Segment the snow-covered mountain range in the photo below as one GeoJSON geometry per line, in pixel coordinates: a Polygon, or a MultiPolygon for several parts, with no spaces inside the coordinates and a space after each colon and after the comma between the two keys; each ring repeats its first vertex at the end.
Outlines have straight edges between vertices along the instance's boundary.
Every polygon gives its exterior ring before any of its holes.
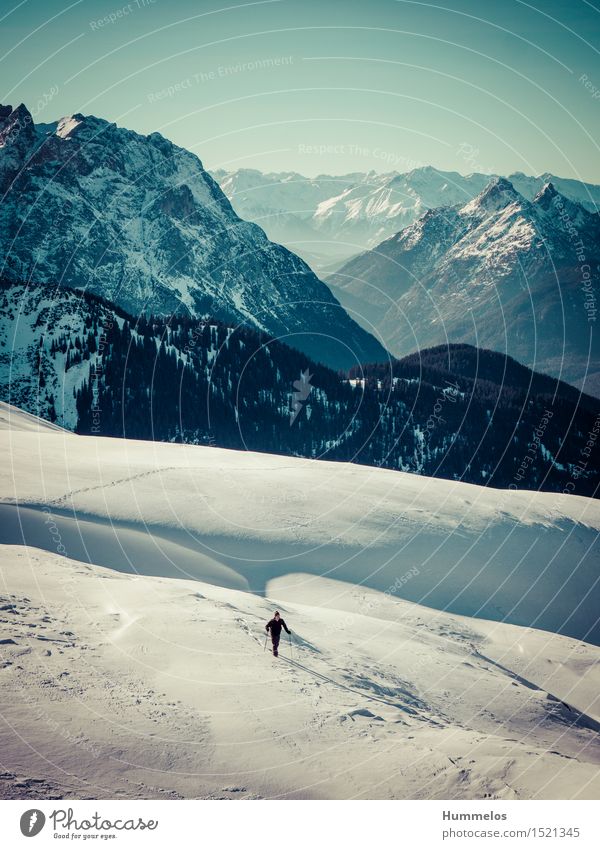
{"type": "Polygon", "coordinates": [[[469,203],[429,210],[419,220],[344,266],[327,280],[356,319],[376,328],[394,355],[447,342],[465,342],[507,353],[531,367],[596,392],[600,386],[600,350],[597,334],[592,333],[598,314],[600,251],[600,216],[559,193],[549,182],[529,201],[505,178],[495,178],[469,203]]]}
{"type": "Polygon", "coordinates": [[[543,493],[502,491],[377,469],[221,449],[72,435],[7,405],[0,405],[2,503],[0,530],[0,611],[1,791],[3,798],[418,799],[598,799],[599,659],[596,538],[600,527],[600,505],[592,499],[543,493]],[[292,645],[285,634],[277,661],[265,651],[265,624],[277,607],[292,630],[292,645]]]}
{"type": "MultiPolygon", "coordinates": [[[[375,246],[422,216],[428,209],[465,203],[479,194],[496,175],[475,172],[467,175],[439,170],[431,166],[423,166],[404,173],[359,172],[336,176],[323,174],[311,179],[295,172],[265,173],[252,169],[216,170],[214,176],[240,216],[260,224],[272,239],[286,245],[303,257],[322,275],[355,255],[375,246]]],[[[516,172],[507,177],[517,190],[530,201],[550,181],[563,196],[580,203],[591,212],[600,208],[600,187],[546,173],[535,177],[516,172]]]]}
{"type": "Polygon", "coordinates": [[[145,137],[93,116],[73,115],[52,124],[35,125],[24,105],[0,107],[0,252],[3,278],[15,281],[48,282],[94,292],[137,315],[141,310],[165,314],[176,312],[201,317],[209,314],[234,323],[245,322],[276,336],[285,336],[292,345],[331,365],[340,366],[386,358],[382,345],[349,318],[328,289],[303,261],[283,247],[269,241],[259,226],[241,220],[198,158],[155,133],[145,137]]]}

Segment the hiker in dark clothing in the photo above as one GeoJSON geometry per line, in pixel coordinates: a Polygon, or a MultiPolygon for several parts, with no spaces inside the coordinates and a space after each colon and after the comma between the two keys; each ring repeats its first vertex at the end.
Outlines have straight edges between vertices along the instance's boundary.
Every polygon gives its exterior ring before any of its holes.
{"type": "Polygon", "coordinates": [[[284,620],[280,616],[279,611],[275,611],[273,619],[269,621],[265,627],[267,632],[270,631],[273,649],[273,654],[276,658],[278,655],[278,649],[282,626],[289,635],[291,632],[288,628],[284,620]]]}

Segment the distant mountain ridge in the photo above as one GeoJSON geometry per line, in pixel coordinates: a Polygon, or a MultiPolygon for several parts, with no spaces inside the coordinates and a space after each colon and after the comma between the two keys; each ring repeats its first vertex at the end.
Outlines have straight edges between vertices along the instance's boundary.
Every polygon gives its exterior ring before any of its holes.
{"type": "Polygon", "coordinates": [[[507,353],[534,369],[565,379],[595,394],[600,388],[600,347],[594,329],[598,314],[598,288],[600,261],[600,216],[560,194],[551,182],[545,185],[531,201],[519,193],[511,182],[497,177],[475,198],[465,204],[429,210],[420,219],[376,247],[349,261],[327,281],[354,317],[377,330],[395,357],[446,342],[467,343],[507,353]]]}
{"type": "MultiPolygon", "coordinates": [[[[477,196],[496,175],[477,172],[465,175],[424,166],[404,173],[355,172],[336,176],[324,174],[310,179],[296,172],[264,173],[254,169],[216,170],[213,175],[241,217],[260,224],[272,239],[286,245],[306,259],[322,275],[356,254],[375,246],[421,217],[428,209],[465,203],[477,196]]],[[[519,193],[530,200],[550,181],[563,196],[579,203],[591,212],[600,209],[600,186],[560,177],[547,173],[534,177],[516,171],[507,178],[519,193]]]]}
{"type": "Polygon", "coordinates": [[[0,189],[4,197],[0,210],[1,276],[14,281],[35,280],[95,292],[130,312],[175,313],[201,318],[211,314],[234,324],[245,323],[285,339],[315,359],[337,367],[386,358],[386,352],[375,339],[350,319],[327,287],[302,260],[283,247],[269,241],[261,228],[238,218],[224,194],[194,154],[176,146],[156,132],[145,137],[93,116],[71,115],[51,124],[35,125],[25,105],[0,107],[0,189]]]}

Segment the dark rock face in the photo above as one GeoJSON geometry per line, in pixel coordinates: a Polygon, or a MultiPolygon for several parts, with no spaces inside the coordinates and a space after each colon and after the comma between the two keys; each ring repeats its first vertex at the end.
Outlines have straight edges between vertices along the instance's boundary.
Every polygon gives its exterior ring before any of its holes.
{"type": "Polygon", "coordinates": [[[0,213],[0,245],[5,279],[55,283],[99,294],[134,314],[145,312],[199,316],[210,314],[286,337],[289,343],[336,368],[386,358],[383,347],[349,317],[328,289],[296,255],[269,241],[258,226],[242,221],[194,154],[175,146],[155,132],[145,137],[100,119],[77,114],[37,129],[24,106],[0,112],[0,183],[5,197],[0,213]]]}

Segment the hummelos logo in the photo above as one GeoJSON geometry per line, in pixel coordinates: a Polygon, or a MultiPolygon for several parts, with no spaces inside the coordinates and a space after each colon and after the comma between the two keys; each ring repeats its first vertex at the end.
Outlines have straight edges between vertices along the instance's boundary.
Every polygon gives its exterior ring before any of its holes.
{"type": "Polygon", "coordinates": [[[24,836],[31,837],[38,835],[44,827],[46,818],[43,812],[38,809],[31,809],[23,813],[20,820],[20,825],[21,831],[24,836]]]}
{"type": "Polygon", "coordinates": [[[294,391],[292,397],[290,419],[290,427],[302,409],[309,396],[311,391],[314,387],[310,383],[310,379],[314,376],[310,374],[308,368],[304,371],[301,370],[300,379],[293,382],[294,391]]]}

